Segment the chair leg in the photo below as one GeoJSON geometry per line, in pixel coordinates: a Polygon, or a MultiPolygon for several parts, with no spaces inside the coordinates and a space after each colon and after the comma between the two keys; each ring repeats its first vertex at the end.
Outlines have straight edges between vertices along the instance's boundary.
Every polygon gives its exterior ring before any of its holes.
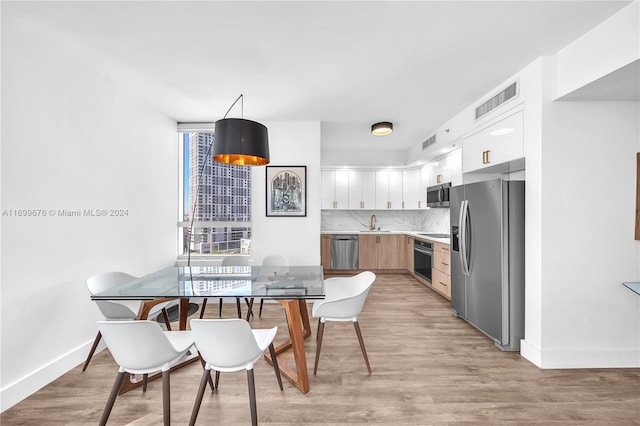
{"type": "Polygon", "coordinates": [[[362,353],[369,373],[370,375],[372,372],[368,359],[361,332],[360,329],[358,321],[353,322],[359,342],[362,353]]]}
{"type": "Polygon", "coordinates": [[[251,415],[252,426],[257,426],[257,410],[255,389],[254,374],[253,369],[248,369],[247,372],[248,383],[250,403],[251,415]]]}
{"type": "Polygon", "coordinates": [[[245,298],[245,302],[247,306],[247,310],[246,321],[248,322],[253,314],[252,310],[254,298],[245,298]]]}
{"type": "Polygon", "coordinates": [[[166,327],[168,331],[171,331],[171,327],[167,310],[164,308],[163,307],[162,312],[165,324],[166,327]]]}
{"type": "Polygon", "coordinates": [[[201,310],[200,312],[199,319],[202,319],[204,315],[205,310],[207,302],[207,298],[204,298],[202,304],[201,310]]]}
{"type": "Polygon", "coordinates": [[[242,318],[241,309],[240,301],[239,298],[236,298],[237,311],[238,317],[238,318],[242,318]]]}
{"type": "Polygon", "coordinates": [[[264,300],[262,299],[261,298],[259,312],[259,317],[261,317],[263,308],[263,304],[264,300]]]}
{"type": "Polygon", "coordinates": [[[104,409],[100,422],[100,426],[105,426],[118,394],[121,385],[125,375],[125,371],[121,372],[118,372],[113,386],[104,409]]]}
{"type": "Polygon", "coordinates": [[[148,380],[148,374],[144,373],[146,374],[143,374],[143,383],[142,387],[143,392],[146,392],[147,388],[148,380]]]}
{"type": "Polygon", "coordinates": [[[163,412],[164,426],[170,426],[171,421],[170,420],[170,370],[162,371],[163,402],[163,412]]]}
{"type": "Polygon", "coordinates": [[[99,331],[96,336],[87,358],[82,369],[83,373],[87,368],[91,359],[94,354],[97,347],[101,339],[101,332],[99,331]]]}
{"type": "MultiPolygon", "coordinates": [[[[211,380],[211,376],[209,373],[209,379],[208,381],[212,392],[215,391],[215,386],[212,379],[211,380]]],[[[198,351],[198,353],[201,364],[204,370],[206,371],[206,363],[202,357],[198,351]]]]}
{"type": "Polygon", "coordinates": [[[219,298],[219,317],[220,319],[222,315],[223,299],[224,298],[219,298]]]}
{"type": "Polygon", "coordinates": [[[283,391],[283,387],[281,379],[281,376],[275,351],[273,343],[269,344],[269,349],[273,366],[279,386],[280,390],[283,391]]]}
{"type": "Polygon", "coordinates": [[[207,385],[211,378],[210,370],[204,369],[200,384],[192,412],[189,424],[191,426],[195,425],[195,423],[202,401],[205,389],[207,385]]]}
{"type": "Polygon", "coordinates": [[[325,323],[319,320],[318,326],[317,339],[317,344],[315,361],[314,368],[314,375],[316,375],[319,361],[319,357],[321,349],[324,327],[325,323]]]}
{"type": "Polygon", "coordinates": [[[219,388],[219,384],[220,372],[218,371],[216,371],[215,376],[215,388],[217,389],[219,388]]]}

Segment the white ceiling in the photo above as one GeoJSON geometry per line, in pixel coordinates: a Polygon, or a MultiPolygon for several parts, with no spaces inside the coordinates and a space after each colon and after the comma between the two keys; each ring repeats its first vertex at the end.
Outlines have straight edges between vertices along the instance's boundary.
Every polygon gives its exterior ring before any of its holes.
{"type": "MultiPolygon", "coordinates": [[[[307,120],[322,121],[322,149],[404,150],[423,141],[446,121],[539,56],[551,55],[626,5],[630,1],[521,1],[301,2],[220,2],[216,1],[170,2],[44,2],[2,3],[2,19],[18,19],[48,39],[77,54],[78,59],[128,86],[177,122],[213,121],[221,118],[239,94],[244,94],[244,117],[260,121],[283,120],[307,120]],[[394,134],[384,137],[370,136],[370,124],[379,121],[394,122],[394,134]]],[[[235,107],[228,116],[240,117],[240,107],[235,107]]]]}

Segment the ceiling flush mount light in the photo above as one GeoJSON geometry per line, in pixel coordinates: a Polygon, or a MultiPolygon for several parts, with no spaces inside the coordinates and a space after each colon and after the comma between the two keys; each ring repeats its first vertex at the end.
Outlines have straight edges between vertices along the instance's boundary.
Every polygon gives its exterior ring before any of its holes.
{"type": "Polygon", "coordinates": [[[371,133],[376,136],[382,136],[391,134],[393,130],[393,124],[390,122],[380,122],[372,125],[371,129],[371,133]]]}
{"type": "Polygon", "coordinates": [[[221,163],[237,165],[258,166],[269,164],[270,161],[269,156],[268,133],[267,128],[260,123],[242,118],[226,118],[229,112],[238,101],[243,98],[242,93],[231,106],[225,115],[223,119],[216,121],[214,134],[213,151],[212,155],[214,160],[221,163]]]}

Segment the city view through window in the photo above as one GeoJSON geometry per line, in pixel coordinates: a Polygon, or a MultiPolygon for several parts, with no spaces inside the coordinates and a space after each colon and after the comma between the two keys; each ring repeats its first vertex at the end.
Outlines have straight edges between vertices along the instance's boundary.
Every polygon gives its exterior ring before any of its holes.
{"type": "Polygon", "coordinates": [[[251,171],[249,166],[227,165],[213,161],[209,147],[214,138],[213,133],[196,132],[198,133],[182,133],[183,155],[183,206],[183,254],[187,255],[190,249],[192,254],[218,254],[247,253],[250,248],[251,230],[251,171]],[[194,225],[192,235],[190,227],[192,220],[194,225]]]}

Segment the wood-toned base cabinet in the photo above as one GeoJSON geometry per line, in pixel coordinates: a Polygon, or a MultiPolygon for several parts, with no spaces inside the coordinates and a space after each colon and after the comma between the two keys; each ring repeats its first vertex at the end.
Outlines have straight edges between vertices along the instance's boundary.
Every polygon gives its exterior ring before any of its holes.
{"type": "Polygon", "coordinates": [[[398,234],[384,235],[374,234],[376,235],[359,235],[359,270],[405,270],[405,248],[406,236],[398,234]]]}
{"type": "Polygon", "coordinates": [[[432,288],[440,293],[450,300],[451,296],[450,259],[450,249],[449,245],[440,243],[434,243],[434,257],[432,275],[432,288]]]}

